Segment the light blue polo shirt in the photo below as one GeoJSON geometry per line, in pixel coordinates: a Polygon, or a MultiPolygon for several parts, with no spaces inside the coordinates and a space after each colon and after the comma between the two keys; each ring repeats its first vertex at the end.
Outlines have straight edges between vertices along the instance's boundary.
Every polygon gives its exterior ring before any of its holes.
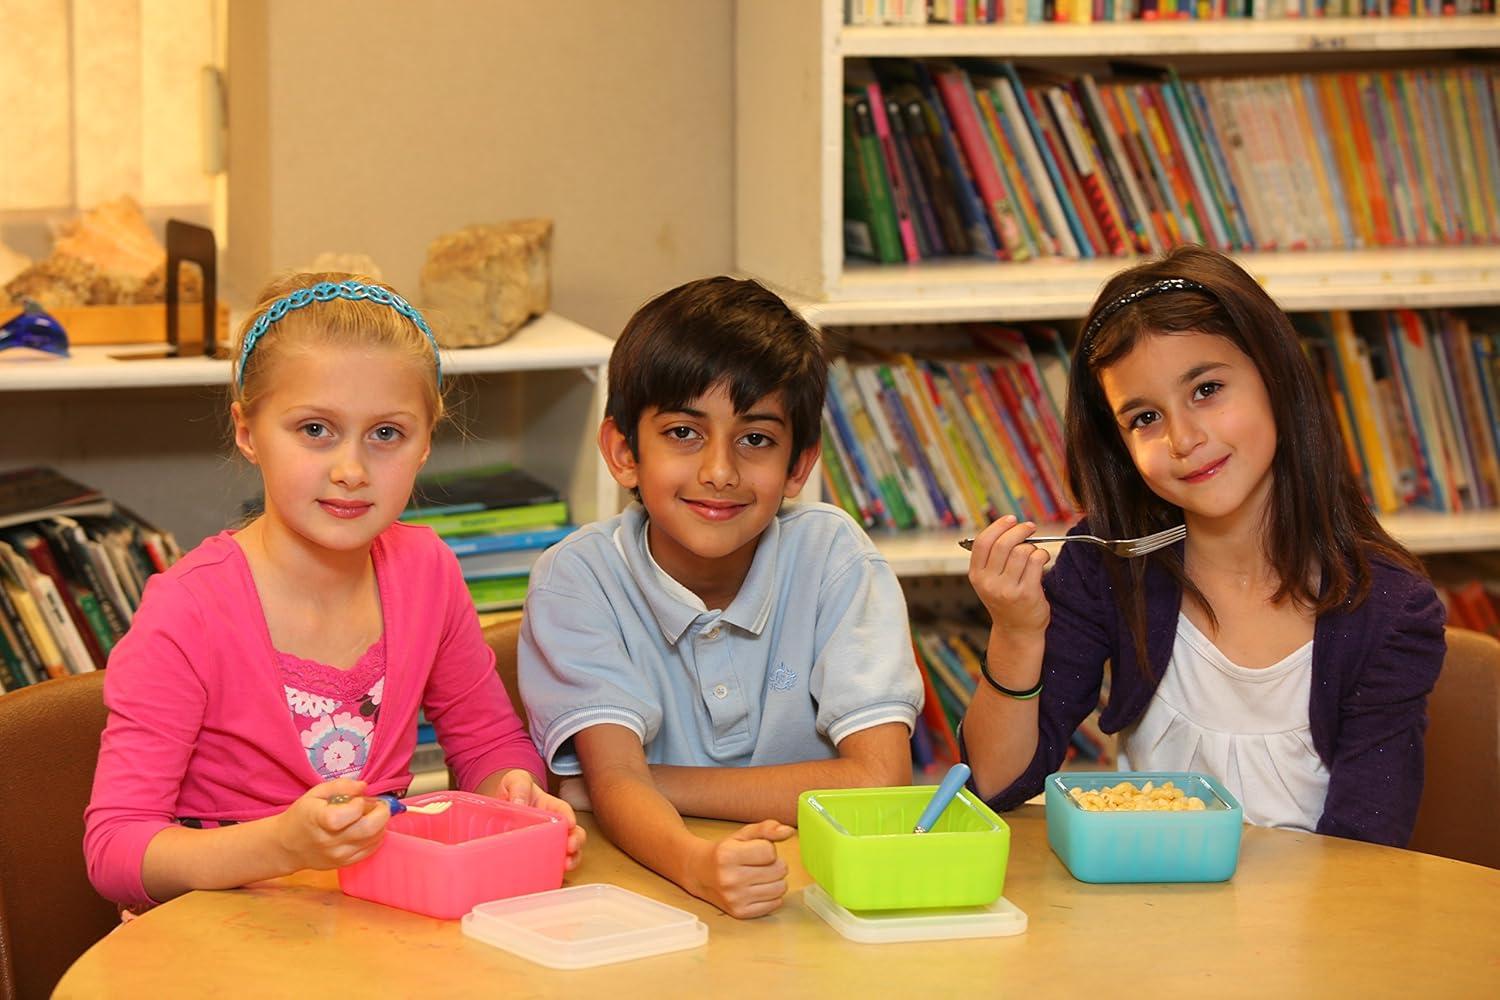
{"type": "Polygon", "coordinates": [[[843,511],[825,503],[786,505],[764,532],[741,590],[726,609],[706,609],[697,597],[658,568],[646,545],[646,512],[637,503],[615,518],[585,527],[544,553],[533,569],[520,639],[519,682],[532,730],[550,767],[559,775],[580,773],[570,739],[579,731],[605,722],[625,726],[639,735],[649,763],[694,766],[772,765],[835,757],[837,744],[851,733],[892,721],[911,727],[922,704],[922,685],[913,655],[904,597],[895,575],[863,530],[843,511]]]}

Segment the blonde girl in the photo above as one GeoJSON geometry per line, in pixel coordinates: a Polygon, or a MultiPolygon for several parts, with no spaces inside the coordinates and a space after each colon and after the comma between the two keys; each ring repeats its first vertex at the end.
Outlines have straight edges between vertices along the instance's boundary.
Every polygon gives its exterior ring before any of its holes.
{"type": "MultiPolygon", "coordinates": [[[[271,283],[242,331],[231,391],[235,444],[264,480],[264,512],[246,526],[211,537],[150,583],[128,634],[111,654],[104,689],[109,714],[86,823],[85,850],[91,879],[104,896],[137,910],[194,889],[230,888],[308,868],[330,869],[356,862],[379,847],[390,813],[375,795],[407,790],[419,710],[425,710],[461,788],[540,807],[574,820],[570,806],[544,792],[540,758],[505,694],[454,556],[431,531],[398,522],[443,413],[440,355],[422,316],[386,285],[344,274],[299,274],[271,283]]],[[[573,825],[569,865],[576,863],[584,832],[573,825]]]]}

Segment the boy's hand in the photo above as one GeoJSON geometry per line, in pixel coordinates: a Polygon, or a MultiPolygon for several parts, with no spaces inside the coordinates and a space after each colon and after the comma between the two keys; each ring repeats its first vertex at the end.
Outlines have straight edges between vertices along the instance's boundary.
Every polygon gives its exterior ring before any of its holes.
{"type": "Polygon", "coordinates": [[[276,839],[287,857],[292,871],[308,868],[323,870],[343,867],[360,860],[372,853],[381,843],[390,814],[389,809],[379,800],[363,797],[366,783],[355,779],[341,778],[319,784],[304,794],[276,818],[276,839]],[[332,804],[327,800],[337,795],[350,796],[350,801],[332,804]]]}
{"type": "Polygon", "coordinates": [[[773,842],[784,841],[795,832],[794,828],[775,820],[766,820],[742,828],[721,841],[703,843],[701,852],[692,865],[693,884],[687,887],[696,895],[712,903],[731,916],[744,919],[763,916],[781,907],[787,888],[787,864],[779,858],[773,842]]]}
{"type": "Polygon", "coordinates": [[[573,808],[564,800],[551,795],[537,785],[531,774],[523,769],[515,768],[504,773],[494,797],[515,803],[541,809],[563,818],[568,826],[567,855],[565,870],[571,871],[577,867],[581,859],[581,851],[586,838],[586,831],[578,825],[573,808]]]}

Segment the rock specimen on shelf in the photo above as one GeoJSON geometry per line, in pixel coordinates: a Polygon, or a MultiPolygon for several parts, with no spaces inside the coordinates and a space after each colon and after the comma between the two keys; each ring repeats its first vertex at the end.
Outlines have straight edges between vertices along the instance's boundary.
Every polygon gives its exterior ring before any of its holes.
{"type": "Polygon", "coordinates": [[[553,225],[551,219],[528,219],[496,224],[475,225],[439,236],[429,245],[427,258],[420,275],[422,308],[440,344],[448,348],[496,344],[510,337],[533,316],[546,312],[550,299],[550,245],[553,225]]]}
{"type": "MultiPolygon", "coordinates": [[[[51,255],[7,277],[0,299],[32,299],[46,309],[101,305],[151,304],[164,301],[166,252],[151,230],[138,203],[127,195],[97,206],[57,226],[51,255]]],[[[194,269],[184,269],[182,285],[184,302],[202,301],[201,275],[194,269]]]]}

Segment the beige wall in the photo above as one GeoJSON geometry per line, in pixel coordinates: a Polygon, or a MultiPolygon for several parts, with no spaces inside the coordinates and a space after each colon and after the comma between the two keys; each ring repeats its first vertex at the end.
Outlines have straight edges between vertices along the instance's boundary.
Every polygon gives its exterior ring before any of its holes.
{"type": "MultiPolygon", "coordinates": [[[[232,0],[230,10],[230,148],[228,292],[237,303],[252,295],[273,268],[295,267],[324,249],[369,252],[397,286],[415,295],[417,274],[431,237],[469,223],[543,214],[556,220],[553,309],[612,336],[646,297],[689,278],[730,269],[732,258],[732,0],[424,0],[315,0],[232,0]]],[[[0,394],[0,427],[29,427],[28,433],[0,438],[0,467],[46,462],[111,494],[191,545],[223,526],[258,483],[241,462],[230,460],[222,389],[0,394]]],[[[516,383],[491,376],[457,385],[467,440],[451,429],[438,440],[431,469],[505,459],[508,429],[518,420],[516,383]]]]}
{"type": "Polygon", "coordinates": [[[553,252],[554,310],[612,335],[644,298],[691,277],[728,270],[732,264],[732,0],[628,0],[462,2],[238,0],[230,5],[230,276],[234,296],[248,297],[271,270],[301,264],[322,250],[359,251],[373,255],[388,279],[413,296],[426,245],[436,234],[472,223],[543,214],[557,221],[553,252]]]}

